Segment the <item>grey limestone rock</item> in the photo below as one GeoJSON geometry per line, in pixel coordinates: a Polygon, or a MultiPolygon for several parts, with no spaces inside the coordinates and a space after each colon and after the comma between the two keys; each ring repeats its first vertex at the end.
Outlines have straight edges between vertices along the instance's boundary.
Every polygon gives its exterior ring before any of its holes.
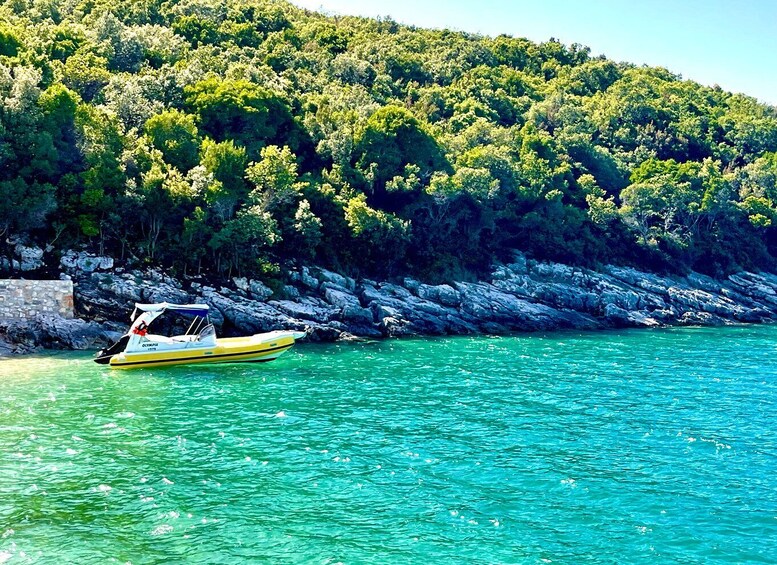
{"type": "Polygon", "coordinates": [[[243,335],[264,332],[279,329],[305,329],[305,324],[301,321],[290,317],[268,304],[237,296],[229,297],[219,292],[205,290],[202,295],[202,300],[215,310],[220,313],[224,320],[224,325],[228,325],[227,331],[234,329],[235,333],[243,335]]]}
{"type": "Polygon", "coordinates": [[[298,300],[301,298],[301,294],[298,288],[292,285],[284,285],[283,290],[283,294],[286,298],[294,300],[298,300]]]}
{"type": "Polygon", "coordinates": [[[0,339],[6,343],[5,349],[12,353],[25,353],[34,351],[39,348],[77,350],[99,349],[111,343],[116,337],[116,333],[97,323],[81,319],[65,318],[53,315],[40,315],[31,319],[25,320],[16,320],[0,324],[0,339]]]}
{"type": "Polygon", "coordinates": [[[442,305],[452,307],[458,307],[461,303],[461,295],[459,291],[447,284],[436,285],[434,286],[423,284],[419,284],[416,288],[417,295],[421,298],[429,301],[436,302],[442,305]]]}
{"type": "Polygon", "coordinates": [[[403,280],[403,286],[407,289],[414,294],[418,295],[419,287],[423,285],[419,281],[410,277],[405,277],[403,280]]]}
{"type": "Polygon", "coordinates": [[[107,271],[114,267],[114,259],[111,257],[97,256],[84,252],[68,251],[60,258],[60,266],[67,271],[93,272],[98,270],[107,271]]]}
{"type": "Polygon", "coordinates": [[[369,325],[373,323],[374,317],[372,311],[369,309],[354,305],[346,306],[342,309],[342,319],[347,322],[351,322],[357,324],[369,325]]]}
{"type": "Polygon", "coordinates": [[[288,283],[273,301],[271,289],[260,281],[238,278],[232,281],[233,286],[217,289],[195,281],[187,286],[160,271],[124,271],[112,268],[114,260],[71,251],[62,258],[63,275],[73,279],[77,314],[101,324],[79,320],[69,323],[47,320],[0,324],[0,353],[30,351],[41,345],[74,348],[95,345],[107,335],[107,322],[113,323],[112,329],[125,327],[135,302],[205,302],[211,306],[211,319],[223,335],[242,335],[276,329],[305,329],[312,341],[328,341],[355,336],[366,337],[540,331],[568,328],[645,327],[695,324],[714,325],[739,322],[763,322],[777,319],[777,274],[741,272],[720,280],[696,273],[685,276],[662,276],[626,267],[609,266],[597,271],[555,263],[533,261],[516,252],[509,263],[495,265],[488,281],[430,285],[409,276],[400,283],[351,278],[325,269],[302,267],[288,273],[288,283]]]}
{"type": "Polygon", "coordinates": [[[323,269],[317,269],[318,279],[324,282],[346,290],[352,293],[356,288],[356,283],[354,279],[323,269]]]}
{"type": "Polygon", "coordinates": [[[44,251],[42,248],[35,246],[25,246],[21,244],[17,244],[14,249],[14,253],[18,259],[18,268],[22,271],[32,271],[41,268],[44,264],[43,259],[44,251]]]}
{"type": "Polygon", "coordinates": [[[337,318],[339,314],[338,310],[321,300],[310,297],[301,297],[296,300],[287,300],[271,301],[267,303],[290,317],[308,321],[315,321],[321,323],[325,323],[337,318]]]}
{"type": "Polygon", "coordinates": [[[81,350],[96,349],[107,346],[117,337],[115,333],[106,329],[98,323],[79,319],[67,319],[57,316],[38,316],[37,323],[46,337],[42,340],[44,346],[48,348],[81,350]]]}
{"type": "Polygon", "coordinates": [[[251,279],[248,283],[248,291],[251,297],[257,300],[267,300],[273,295],[273,291],[266,285],[260,281],[251,279]]]}
{"type": "Polygon", "coordinates": [[[300,280],[301,284],[311,290],[318,290],[321,283],[319,279],[314,276],[313,275],[308,267],[302,267],[300,274],[300,280]]]}
{"type": "Polygon", "coordinates": [[[247,277],[233,277],[232,279],[233,283],[238,290],[243,292],[247,294],[249,290],[249,285],[247,277]]]}
{"type": "Polygon", "coordinates": [[[360,307],[361,305],[358,297],[344,290],[341,290],[336,287],[325,287],[329,283],[324,283],[324,298],[326,302],[339,309],[342,310],[348,307],[360,307]]]}

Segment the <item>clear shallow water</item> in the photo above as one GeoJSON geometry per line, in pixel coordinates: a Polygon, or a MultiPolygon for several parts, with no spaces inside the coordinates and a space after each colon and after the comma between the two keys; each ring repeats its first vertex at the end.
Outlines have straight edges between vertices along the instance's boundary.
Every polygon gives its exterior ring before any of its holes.
{"type": "Polygon", "coordinates": [[[98,366],[82,353],[0,361],[0,562],[117,563],[182,562],[233,563],[243,561],[334,563],[769,563],[777,551],[777,327],[725,328],[390,341],[348,345],[303,345],[270,364],[113,371],[98,366]]]}

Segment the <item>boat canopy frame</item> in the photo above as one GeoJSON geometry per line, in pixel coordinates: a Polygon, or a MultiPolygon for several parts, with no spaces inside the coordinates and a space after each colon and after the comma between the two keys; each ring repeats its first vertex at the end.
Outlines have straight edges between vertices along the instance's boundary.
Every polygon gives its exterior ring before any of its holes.
{"type": "Polygon", "coordinates": [[[178,312],[176,313],[185,314],[202,317],[207,317],[209,312],[209,306],[206,304],[187,304],[181,305],[171,304],[167,302],[149,304],[135,303],[135,308],[130,319],[134,321],[137,316],[138,311],[145,312],[155,313],[159,315],[168,310],[178,312]]]}
{"type": "Polygon", "coordinates": [[[167,311],[171,311],[183,315],[192,315],[193,319],[184,335],[203,334],[207,332],[215,332],[209,318],[209,306],[205,304],[186,304],[180,305],[163,302],[150,304],[136,303],[130,319],[132,324],[128,333],[138,333],[144,337],[151,323],[167,311]]]}

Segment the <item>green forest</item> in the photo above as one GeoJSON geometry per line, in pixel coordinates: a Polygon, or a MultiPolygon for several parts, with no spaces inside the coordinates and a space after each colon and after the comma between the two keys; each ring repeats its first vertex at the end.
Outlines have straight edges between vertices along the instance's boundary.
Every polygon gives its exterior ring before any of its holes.
{"type": "Polygon", "coordinates": [[[41,246],[51,258],[70,248],[111,255],[131,265],[161,267],[176,275],[253,276],[271,280],[293,264],[316,264],[356,276],[415,276],[430,280],[473,278],[516,249],[534,258],[593,267],[614,262],[660,272],[700,271],[718,277],[739,269],[772,269],[777,252],[777,110],[750,97],[691,82],[663,68],[643,67],[596,57],[584,46],[408,27],[387,19],[326,16],[277,0],[3,0],[0,13],[0,255],[10,256],[16,243],[41,246]]]}

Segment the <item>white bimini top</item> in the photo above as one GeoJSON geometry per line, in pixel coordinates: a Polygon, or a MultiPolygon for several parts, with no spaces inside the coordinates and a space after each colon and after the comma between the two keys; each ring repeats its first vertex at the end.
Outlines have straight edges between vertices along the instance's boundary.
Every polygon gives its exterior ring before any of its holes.
{"type": "Polygon", "coordinates": [[[166,302],[161,303],[147,304],[136,303],[135,308],[140,311],[145,312],[162,312],[166,310],[176,311],[181,313],[202,316],[208,315],[209,307],[207,304],[189,304],[179,305],[166,302]]]}

